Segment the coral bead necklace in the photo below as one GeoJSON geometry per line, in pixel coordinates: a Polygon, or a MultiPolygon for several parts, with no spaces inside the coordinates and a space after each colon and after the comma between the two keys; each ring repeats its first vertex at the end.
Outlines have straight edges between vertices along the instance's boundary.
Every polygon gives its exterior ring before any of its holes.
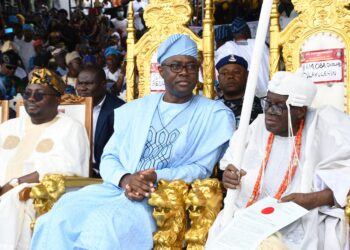
{"type": "MultiPolygon", "coordinates": [[[[304,120],[302,120],[295,138],[295,146],[292,153],[290,162],[281,184],[277,192],[273,197],[279,200],[283,194],[286,190],[296,171],[300,154],[303,126],[304,128],[304,120]]],[[[262,162],[256,182],[252,193],[246,205],[246,208],[256,202],[259,197],[260,193],[261,183],[263,172],[265,172],[269,159],[274,139],[274,134],[270,133],[265,151],[265,156],[262,162]]]]}

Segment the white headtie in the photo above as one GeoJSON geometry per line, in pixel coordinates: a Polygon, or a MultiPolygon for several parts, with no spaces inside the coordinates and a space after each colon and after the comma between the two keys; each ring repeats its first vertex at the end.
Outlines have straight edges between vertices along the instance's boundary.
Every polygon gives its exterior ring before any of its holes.
{"type": "Polygon", "coordinates": [[[275,73],[268,85],[268,90],[276,94],[285,95],[289,96],[286,103],[290,105],[299,107],[306,106],[310,106],[315,96],[317,89],[315,85],[312,81],[305,78],[301,76],[297,73],[293,73],[284,71],[279,72],[275,73]]]}

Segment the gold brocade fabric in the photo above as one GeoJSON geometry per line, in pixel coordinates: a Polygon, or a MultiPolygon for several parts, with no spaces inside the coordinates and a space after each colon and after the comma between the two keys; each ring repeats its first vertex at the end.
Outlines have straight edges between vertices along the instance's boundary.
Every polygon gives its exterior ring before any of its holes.
{"type": "Polygon", "coordinates": [[[30,84],[46,85],[51,86],[54,90],[60,94],[64,94],[65,85],[61,77],[59,76],[55,73],[47,69],[43,68],[41,69],[37,69],[32,72],[32,76],[30,82],[30,84]]]}
{"type": "Polygon", "coordinates": [[[17,150],[14,156],[11,158],[6,167],[5,183],[9,181],[13,178],[17,178],[23,176],[23,165],[25,160],[28,159],[33,152],[35,150],[39,152],[46,153],[52,149],[53,145],[53,141],[49,139],[46,139],[42,141],[38,141],[45,130],[48,127],[57,121],[59,118],[57,115],[54,119],[49,122],[37,125],[32,123],[29,117],[26,121],[25,128],[25,132],[23,138],[18,142],[17,146],[17,150]]]}

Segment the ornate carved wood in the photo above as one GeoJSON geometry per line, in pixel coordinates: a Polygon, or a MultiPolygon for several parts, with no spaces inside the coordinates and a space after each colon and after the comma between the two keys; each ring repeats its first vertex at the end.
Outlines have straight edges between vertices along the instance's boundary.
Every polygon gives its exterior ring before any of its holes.
{"type": "Polygon", "coordinates": [[[133,26],[133,18],[132,1],[129,5],[128,16],[127,60],[127,101],[134,99],[135,72],[137,67],[138,77],[138,96],[142,97],[150,93],[150,69],[151,59],[161,42],[173,34],[187,34],[197,43],[198,49],[203,55],[203,75],[204,81],[203,94],[210,98],[214,98],[214,90],[213,86],[214,76],[214,41],[213,18],[213,0],[206,0],[205,15],[203,21],[203,38],[201,39],[192,31],[188,27],[192,14],[192,9],[188,0],[151,0],[149,5],[145,8],[144,15],[145,23],[149,30],[145,33],[137,43],[135,39],[135,29],[133,26]]]}
{"type": "MultiPolygon", "coordinates": [[[[345,47],[345,57],[350,59],[350,39],[348,35],[350,32],[350,11],[344,7],[350,4],[350,0],[291,0],[295,8],[299,15],[289,23],[281,33],[279,23],[279,15],[277,9],[279,0],[274,0],[271,16],[270,37],[270,77],[279,70],[279,64],[281,53],[287,71],[295,72],[300,67],[300,53],[303,43],[313,35],[324,32],[334,34],[344,41],[345,47]]],[[[350,83],[347,76],[346,105],[346,111],[350,114],[350,83]]],[[[350,64],[346,62],[346,72],[350,71],[350,64]]]]}

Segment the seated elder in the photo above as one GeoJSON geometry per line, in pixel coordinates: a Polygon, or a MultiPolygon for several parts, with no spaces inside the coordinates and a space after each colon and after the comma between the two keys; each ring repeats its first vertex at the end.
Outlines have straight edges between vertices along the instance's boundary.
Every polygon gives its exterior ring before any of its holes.
{"type": "Polygon", "coordinates": [[[1,161],[0,182],[0,249],[29,249],[31,237],[30,223],[36,217],[31,199],[25,202],[19,200],[19,192],[24,188],[39,182],[45,174],[54,173],[72,175],[87,176],[89,167],[89,144],[86,131],[82,124],[63,114],[58,114],[57,108],[64,89],[64,85],[60,77],[46,69],[42,69],[33,71],[33,77],[23,93],[24,107],[29,116],[22,116],[8,121],[0,125],[0,157],[1,161]]]}
{"type": "MultiPolygon", "coordinates": [[[[268,196],[273,197],[283,202],[292,201],[309,210],[306,215],[280,230],[278,234],[272,236],[262,244],[269,242],[270,247],[274,243],[288,249],[344,249],[347,237],[347,227],[344,217],[344,212],[342,208],[346,205],[347,195],[350,188],[350,117],[329,106],[314,110],[310,106],[316,93],[316,86],[310,81],[296,74],[288,72],[277,72],[269,83],[267,96],[264,100],[265,115],[261,115],[250,125],[240,172],[236,169],[237,155],[237,132],[230,141],[230,146],[221,162],[221,166],[225,168],[223,179],[223,183],[226,188],[240,188],[239,196],[235,202],[236,207],[243,209],[268,196]]],[[[223,217],[221,212],[211,228],[207,245],[212,246],[215,236],[221,231],[220,227],[223,217]]]]}

